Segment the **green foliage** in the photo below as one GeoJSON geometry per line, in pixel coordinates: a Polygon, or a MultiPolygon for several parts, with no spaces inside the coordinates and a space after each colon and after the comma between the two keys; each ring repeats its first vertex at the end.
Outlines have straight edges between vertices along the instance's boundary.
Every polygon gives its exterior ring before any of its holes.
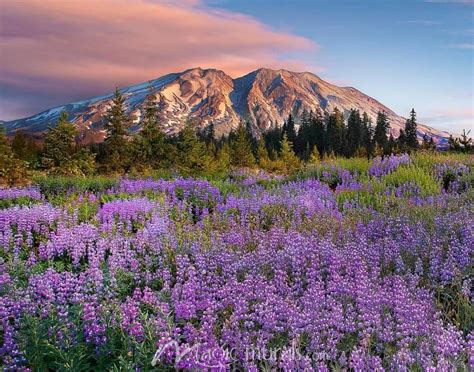
{"type": "Polygon", "coordinates": [[[204,174],[213,164],[213,156],[208,151],[203,141],[200,141],[192,124],[188,123],[180,135],[177,145],[179,159],[178,164],[179,172],[186,176],[197,175],[204,174]]]}
{"type": "Polygon", "coordinates": [[[158,109],[152,89],[150,85],[150,91],[145,102],[144,117],[142,121],[142,129],[134,138],[134,153],[136,157],[133,163],[141,165],[147,165],[155,169],[159,168],[164,166],[168,158],[169,152],[169,146],[166,140],[165,134],[163,133],[157,120],[158,113],[158,109]]]}
{"type": "Polygon", "coordinates": [[[51,370],[64,371],[89,371],[92,367],[90,357],[90,353],[84,341],[82,334],[74,335],[73,329],[62,326],[56,315],[50,315],[44,319],[34,317],[26,317],[20,332],[21,338],[24,342],[25,357],[36,370],[41,371],[51,370]]]}
{"type": "Polygon", "coordinates": [[[77,145],[75,139],[78,133],[74,124],[68,121],[68,116],[66,112],[62,112],[56,126],[48,128],[45,138],[41,161],[43,166],[50,174],[63,175],[87,175],[95,172],[95,157],[88,149],[84,148],[80,149],[77,145]]]}
{"type": "Polygon", "coordinates": [[[297,137],[295,125],[295,121],[291,113],[288,117],[288,119],[284,124],[282,128],[282,134],[287,136],[287,139],[291,144],[294,147],[296,140],[297,137]]]}
{"type": "Polygon", "coordinates": [[[0,186],[5,185],[10,186],[23,185],[29,183],[29,175],[27,171],[25,162],[17,158],[13,152],[5,134],[4,128],[0,126],[0,186]]]}
{"type": "Polygon", "coordinates": [[[347,143],[346,156],[353,156],[356,152],[363,142],[362,129],[362,120],[360,114],[358,110],[351,110],[348,120],[347,137],[347,143]]]}
{"type": "Polygon", "coordinates": [[[345,150],[346,138],[345,127],[343,113],[336,108],[335,108],[333,113],[329,116],[327,124],[326,136],[327,140],[327,146],[328,152],[334,151],[332,152],[339,154],[343,154],[345,150]]]}
{"type": "Polygon", "coordinates": [[[229,168],[231,164],[231,151],[230,147],[228,143],[224,143],[216,152],[216,174],[225,175],[228,173],[229,168]]]}
{"type": "Polygon", "coordinates": [[[411,150],[416,150],[419,146],[417,135],[416,113],[414,109],[412,109],[410,113],[410,117],[406,120],[404,132],[405,133],[404,142],[408,150],[413,151],[411,150]]]}
{"type": "MultiPolygon", "coordinates": [[[[394,171],[382,177],[380,183],[382,184],[379,186],[385,189],[390,186],[394,187],[398,187],[404,184],[412,184],[418,187],[421,196],[435,195],[440,193],[440,185],[439,183],[430,172],[424,169],[412,165],[410,166],[401,166],[394,171]]],[[[376,185],[375,181],[373,185],[376,185]]]]}
{"type": "Polygon", "coordinates": [[[271,161],[268,154],[265,143],[264,139],[260,139],[258,142],[257,155],[258,162],[257,160],[257,162],[260,168],[265,169],[270,169],[271,167],[271,161]]]}
{"type": "Polygon", "coordinates": [[[373,141],[374,131],[371,120],[366,112],[364,112],[362,116],[361,133],[361,146],[366,149],[367,156],[369,156],[373,154],[373,141]]]}
{"type": "Polygon", "coordinates": [[[130,146],[128,136],[129,119],[126,114],[124,98],[121,92],[116,88],[111,106],[107,112],[105,125],[106,135],[104,142],[104,150],[103,169],[109,172],[122,172],[128,169],[129,165],[129,150],[130,146]]]}
{"type": "Polygon", "coordinates": [[[46,177],[43,176],[32,179],[34,184],[38,185],[42,193],[48,196],[51,195],[63,195],[70,191],[74,191],[79,193],[88,192],[101,192],[116,186],[118,182],[117,178],[102,176],[76,177],[58,176],[50,176],[46,177]]]}
{"type": "Polygon", "coordinates": [[[16,157],[26,162],[31,165],[35,165],[39,160],[40,148],[31,137],[27,136],[23,130],[17,130],[13,136],[11,146],[14,153],[16,157]]]}
{"type": "Polygon", "coordinates": [[[231,144],[231,164],[235,166],[244,167],[253,167],[255,164],[255,158],[252,151],[252,146],[250,137],[248,132],[245,126],[241,123],[237,129],[235,134],[235,138],[231,144]]]}
{"type": "Polygon", "coordinates": [[[437,305],[448,320],[458,327],[465,334],[467,334],[474,329],[474,308],[471,303],[469,297],[465,295],[461,289],[462,283],[456,283],[436,288],[437,305]]]}
{"type": "Polygon", "coordinates": [[[375,144],[379,146],[382,149],[386,149],[388,142],[388,132],[390,125],[387,118],[386,114],[383,112],[379,111],[377,115],[376,125],[375,128],[374,135],[373,139],[375,144]]]}
{"type": "Polygon", "coordinates": [[[285,133],[281,142],[281,149],[276,165],[277,170],[286,174],[290,174],[298,171],[301,165],[301,162],[295,154],[292,146],[287,137],[285,133]]]}
{"type": "Polygon", "coordinates": [[[311,164],[319,164],[321,160],[321,155],[319,151],[318,152],[318,147],[315,145],[310,155],[309,162],[311,164]]]}

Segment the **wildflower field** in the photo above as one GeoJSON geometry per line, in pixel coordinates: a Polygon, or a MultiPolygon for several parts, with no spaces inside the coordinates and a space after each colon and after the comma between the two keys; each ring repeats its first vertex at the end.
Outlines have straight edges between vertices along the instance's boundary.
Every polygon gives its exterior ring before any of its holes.
{"type": "Polygon", "coordinates": [[[163,179],[98,178],[80,179],[40,178],[27,188],[0,189],[0,359],[3,370],[137,371],[186,369],[243,370],[443,370],[472,370],[474,366],[473,252],[474,248],[474,175],[472,155],[415,154],[372,159],[338,159],[311,166],[289,177],[241,170],[219,180],[181,178],[163,179]]]}

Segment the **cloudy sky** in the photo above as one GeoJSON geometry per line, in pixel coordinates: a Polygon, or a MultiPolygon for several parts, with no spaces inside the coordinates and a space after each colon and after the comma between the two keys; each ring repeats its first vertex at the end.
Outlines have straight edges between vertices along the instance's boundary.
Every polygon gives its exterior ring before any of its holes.
{"type": "Polygon", "coordinates": [[[235,77],[260,67],[285,68],[296,71],[310,71],[338,85],[353,86],[376,98],[403,116],[413,107],[417,110],[420,120],[435,127],[456,132],[474,127],[473,99],[474,81],[473,53],[474,49],[474,0],[298,0],[294,1],[268,0],[1,0],[0,5],[0,119],[9,120],[31,115],[47,108],[111,91],[116,86],[124,86],[149,80],[165,74],[199,66],[221,69],[235,77]]]}

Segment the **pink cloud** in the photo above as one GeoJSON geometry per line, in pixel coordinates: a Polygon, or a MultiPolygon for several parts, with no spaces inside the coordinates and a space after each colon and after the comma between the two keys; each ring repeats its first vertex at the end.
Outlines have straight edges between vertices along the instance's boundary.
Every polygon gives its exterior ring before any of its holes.
{"type": "Polygon", "coordinates": [[[448,107],[440,109],[433,109],[427,112],[423,115],[419,117],[420,122],[426,122],[436,126],[437,128],[448,131],[449,133],[461,134],[463,129],[470,130],[474,130],[474,108],[471,106],[457,106],[455,107],[448,107]]]}
{"type": "Polygon", "coordinates": [[[186,0],[176,5],[168,1],[146,0],[90,0],[72,1],[50,0],[2,0],[0,7],[0,84],[18,90],[61,93],[74,91],[81,95],[109,91],[116,85],[122,86],[148,80],[170,72],[175,72],[196,66],[219,68],[232,75],[237,76],[262,66],[274,68],[320,71],[317,66],[310,66],[297,59],[286,59],[281,56],[314,50],[319,46],[310,40],[285,32],[276,31],[255,19],[242,14],[211,8],[197,0],[186,0]]]}
{"type": "Polygon", "coordinates": [[[453,117],[459,117],[474,118],[474,107],[470,106],[466,106],[468,107],[454,107],[442,109],[433,110],[433,113],[438,116],[453,117]]]}

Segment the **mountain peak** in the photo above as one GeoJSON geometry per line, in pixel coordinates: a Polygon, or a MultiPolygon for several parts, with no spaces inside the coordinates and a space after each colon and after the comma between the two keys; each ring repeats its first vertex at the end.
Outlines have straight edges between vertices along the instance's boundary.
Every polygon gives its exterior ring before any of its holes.
{"type": "MultiPolygon", "coordinates": [[[[373,98],[352,87],[338,87],[323,80],[311,72],[295,72],[283,69],[260,68],[234,80],[222,70],[210,68],[194,67],[181,72],[168,74],[148,82],[121,89],[129,116],[134,124],[132,130],[139,130],[145,102],[151,84],[155,100],[160,107],[159,120],[163,130],[169,134],[177,134],[184,126],[187,120],[192,120],[202,128],[213,122],[216,135],[224,135],[238,126],[242,120],[253,122],[262,132],[276,125],[282,125],[290,113],[297,117],[306,112],[321,110],[329,114],[337,107],[347,117],[351,109],[357,109],[361,112],[367,112],[374,122],[379,110],[386,112],[391,123],[391,133],[396,137],[406,120],[373,98]]],[[[56,123],[61,111],[66,110],[71,120],[77,125],[84,142],[97,142],[102,140],[104,135],[103,127],[105,114],[111,103],[112,94],[109,94],[56,107],[25,119],[16,120],[4,123],[9,134],[20,128],[38,136],[50,125],[56,123]]],[[[447,134],[420,124],[418,127],[420,136],[426,133],[440,143],[447,141],[447,134]]]]}

